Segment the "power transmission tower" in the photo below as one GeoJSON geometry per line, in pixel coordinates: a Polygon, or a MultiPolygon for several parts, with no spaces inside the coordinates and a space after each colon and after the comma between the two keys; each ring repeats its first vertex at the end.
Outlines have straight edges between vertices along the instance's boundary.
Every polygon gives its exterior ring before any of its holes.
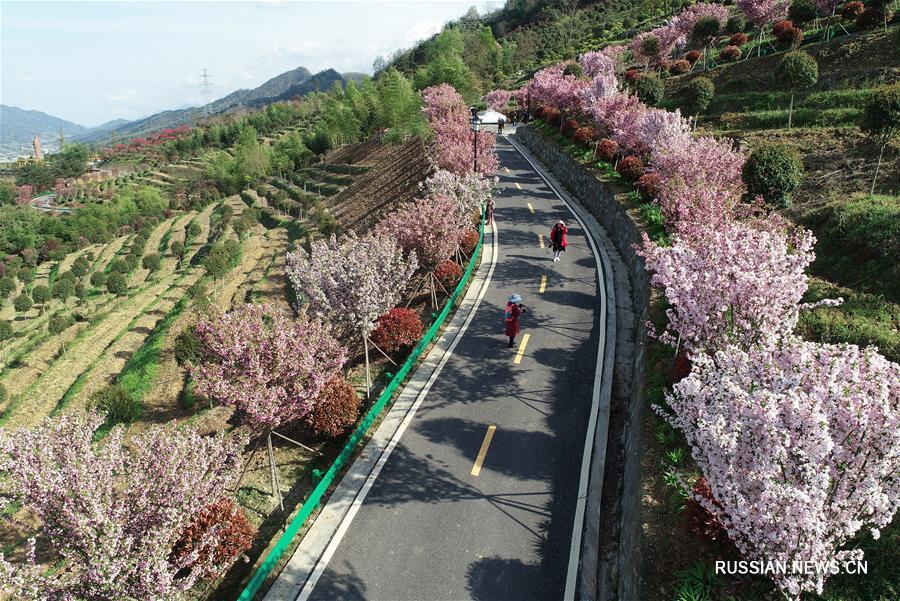
{"type": "Polygon", "coordinates": [[[209,105],[211,100],[213,84],[210,80],[207,68],[202,70],[201,74],[200,87],[201,94],[204,100],[204,112],[207,117],[210,113],[209,105]]]}

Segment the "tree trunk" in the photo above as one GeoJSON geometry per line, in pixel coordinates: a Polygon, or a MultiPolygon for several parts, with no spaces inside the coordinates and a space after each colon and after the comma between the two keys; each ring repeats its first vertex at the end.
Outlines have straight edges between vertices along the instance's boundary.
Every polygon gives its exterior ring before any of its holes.
{"type": "Polygon", "coordinates": [[[880,168],[880,164],[882,160],[883,154],[886,144],[882,144],[879,154],[875,172],[872,181],[869,194],[871,197],[874,193],[874,190],[880,168]]]}

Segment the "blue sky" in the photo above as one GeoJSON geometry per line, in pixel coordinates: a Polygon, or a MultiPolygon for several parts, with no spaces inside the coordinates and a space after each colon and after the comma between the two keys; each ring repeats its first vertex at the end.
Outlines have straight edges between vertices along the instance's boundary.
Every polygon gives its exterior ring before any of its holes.
{"type": "Polygon", "coordinates": [[[133,119],[166,109],[200,104],[199,77],[202,68],[209,69],[216,99],[240,88],[251,88],[284,71],[303,65],[314,72],[329,67],[342,71],[370,71],[374,58],[434,34],[443,24],[464,14],[472,5],[482,12],[502,6],[502,2],[475,0],[423,2],[356,1],[172,2],[53,2],[1,0],[0,5],[0,103],[37,110],[90,127],[117,118],[133,119]]]}

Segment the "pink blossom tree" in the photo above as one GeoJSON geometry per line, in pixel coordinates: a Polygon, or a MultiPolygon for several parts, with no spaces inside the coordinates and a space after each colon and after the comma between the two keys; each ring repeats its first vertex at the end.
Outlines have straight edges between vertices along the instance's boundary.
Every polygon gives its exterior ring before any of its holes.
{"type": "Polygon", "coordinates": [[[16,204],[22,206],[26,206],[30,204],[34,194],[34,187],[28,184],[16,187],[16,204]]]}
{"type": "Polygon", "coordinates": [[[0,554],[0,590],[19,599],[171,599],[190,589],[200,578],[206,578],[230,566],[238,557],[227,557],[224,564],[211,565],[214,554],[203,551],[217,547],[221,538],[216,530],[209,531],[195,552],[173,560],[171,553],[182,532],[196,514],[210,503],[223,498],[237,477],[246,436],[203,436],[190,428],[156,427],[130,438],[126,446],[123,427],[115,427],[100,445],[93,438],[104,417],[94,413],[67,415],[47,420],[33,430],[0,431],[0,470],[5,474],[4,491],[40,520],[41,535],[64,562],[63,570],[48,571],[34,562],[34,538],[26,562],[12,564],[0,554]]]}
{"type": "Polygon", "coordinates": [[[361,335],[366,356],[367,372],[367,390],[371,388],[368,355],[369,335],[375,327],[378,318],[399,302],[417,268],[416,253],[411,251],[405,258],[403,250],[393,237],[368,235],[361,238],[351,234],[339,241],[334,235],[328,240],[313,241],[310,253],[301,248],[286,257],[286,272],[298,298],[317,316],[341,327],[346,331],[361,335]]]}
{"type": "Polygon", "coordinates": [[[593,78],[600,74],[610,73],[615,75],[620,57],[626,50],[625,45],[612,45],[598,51],[587,52],[578,59],[584,73],[588,78],[593,78]]]}
{"type": "Polygon", "coordinates": [[[738,223],[731,223],[715,229],[698,245],[676,237],[672,247],[660,247],[649,241],[645,233],[643,246],[639,251],[652,275],[652,283],[662,288],[671,306],[667,311],[668,324],[660,339],[677,347],[677,337],[689,352],[714,351],[733,344],[743,348],[773,340],[783,339],[790,336],[799,318],[800,300],[809,284],[805,270],[814,258],[813,249],[815,238],[809,231],[800,229],[791,237],[773,232],[759,231],[738,223]]]}
{"type": "Polygon", "coordinates": [[[787,17],[789,6],[788,0],[737,0],[736,4],[741,11],[761,30],[766,26],[776,21],[787,17]]]}
{"type": "Polygon", "coordinates": [[[274,305],[248,304],[235,311],[203,320],[195,327],[210,359],[192,369],[196,392],[238,410],[246,423],[256,430],[270,430],[306,415],[327,381],[338,374],[346,359],[346,352],[332,336],[328,328],[320,322],[303,316],[295,320],[274,305]]]}
{"type": "Polygon", "coordinates": [[[710,486],[714,501],[696,494],[694,499],[717,518],[747,560],[786,561],[789,571],[771,576],[780,590],[789,598],[798,599],[803,591],[822,592],[827,573],[814,570],[801,571],[791,568],[794,562],[818,562],[862,560],[864,551],[841,549],[860,529],[870,529],[876,539],[900,506],[900,366],[885,359],[873,349],[860,349],[853,345],[824,345],[793,338],[778,346],[726,347],[711,355],[695,354],[691,373],[677,384],[667,399],[673,413],[664,415],[686,435],[693,457],[710,486]]]}
{"type": "Polygon", "coordinates": [[[668,143],[656,146],[651,156],[651,168],[659,177],[657,201],[662,211],[668,230],[687,241],[702,239],[708,233],[724,227],[735,219],[735,211],[745,191],[741,171],[746,158],[741,152],[734,150],[730,142],[709,137],[695,138],[672,135],[668,139],[668,143]]]}
{"type": "Polygon", "coordinates": [[[509,102],[513,95],[513,93],[509,91],[501,89],[497,89],[486,94],[485,101],[489,109],[502,113],[506,111],[509,102]]]}
{"type": "Polygon", "coordinates": [[[566,114],[581,112],[583,108],[583,96],[589,85],[588,80],[569,74],[564,74],[568,63],[559,63],[536,72],[528,86],[530,96],[532,103],[554,107],[566,114]]]}
{"type": "Polygon", "coordinates": [[[430,283],[432,307],[437,308],[437,287],[443,287],[434,276],[434,270],[454,253],[463,234],[471,225],[469,217],[461,213],[456,200],[447,196],[440,195],[421,199],[404,204],[396,211],[386,216],[375,228],[376,235],[395,238],[406,254],[415,253],[420,266],[426,274],[424,280],[430,283]]]}
{"type": "Polygon", "coordinates": [[[427,197],[435,197],[442,196],[451,198],[457,202],[459,212],[464,216],[468,217],[478,210],[490,200],[497,185],[497,178],[489,178],[482,175],[470,172],[460,176],[447,170],[438,170],[424,182],[424,189],[427,197]]]}
{"type": "Polygon", "coordinates": [[[436,135],[432,148],[432,157],[438,168],[462,174],[477,168],[478,173],[489,174],[497,170],[499,163],[494,149],[495,137],[493,133],[483,130],[473,133],[470,128],[470,113],[461,95],[448,83],[423,89],[423,111],[436,135]]]}

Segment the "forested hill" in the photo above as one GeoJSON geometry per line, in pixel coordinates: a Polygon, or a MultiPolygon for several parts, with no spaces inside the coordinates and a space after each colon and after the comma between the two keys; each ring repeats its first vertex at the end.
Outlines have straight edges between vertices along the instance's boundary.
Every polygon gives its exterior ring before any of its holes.
{"type": "Polygon", "coordinates": [[[14,106],[0,105],[0,150],[14,152],[24,148],[30,150],[34,135],[40,136],[44,142],[58,140],[61,131],[66,137],[85,131],[85,127],[37,110],[25,110],[14,106]]]}
{"type": "Polygon", "coordinates": [[[509,0],[501,10],[480,17],[473,9],[457,21],[449,23],[440,33],[412,48],[398,51],[391,57],[376,61],[376,72],[391,66],[412,77],[418,89],[443,82],[450,83],[470,101],[475,101],[484,93],[509,81],[526,76],[542,65],[567,58],[575,58],[578,54],[604,46],[611,42],[630,38],[639,28],[643,29],[690,5],[690,1],[667,2],[660,0],[610,0],[595,2],[571,0],[546,1],[530,0],[509,0]]]}

